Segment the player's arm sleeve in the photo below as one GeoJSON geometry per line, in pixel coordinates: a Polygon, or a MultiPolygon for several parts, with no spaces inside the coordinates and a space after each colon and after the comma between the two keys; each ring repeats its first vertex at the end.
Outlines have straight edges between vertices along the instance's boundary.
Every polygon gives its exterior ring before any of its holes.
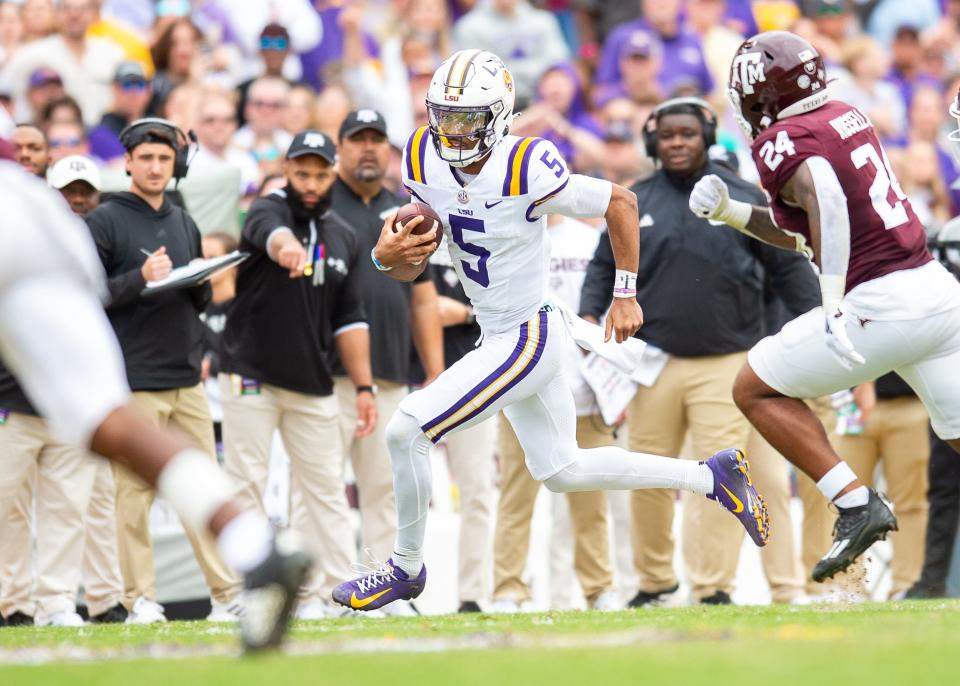
{"type": "Polygon", "coordinates": [[[526,210],[526,219],[532,223],[546,214],[554,213],[572,217],[601,217],[605,215],[612,193],[612,184],[606,180],[570,173],[566,163],[553,143],[542,139],[534,145],[529,164],[529,194],[532,199],[526,210]]]}
{"type": "Polygon", "coordinates": [[[820,244],[820,279],[823,303],[825,310],[830,311],[840,303],[845,292],[846,278],[850,255],[851,232],[846,195],[832,166],[824,157],[814,156],[807,159],[806,163],[814,187],[819,214],[820,244]]]}
{"type": "Polygon", "coordinates": [[[611,302],[613,291],[616,265],[608,233],[604,231],[601,235],[594,255],[588,265],[582,288],[579,311],[580,316],[590,316],[599,320],[604,316],[611,302]]]}
{"type": "Polygon", "coordinates": [[[128,305],[138,300],[146,282],[140,269],[134,269],[123,273],[110,276],[112,266],[118,251],[124,248],[119,244],[110,219],[102,214],[94,214],[87,218],[87,223],[95,243],[98,255],[102,264],[108,275],[107,282],[107,288],[109,295],[108,309],[128,305]]]}
{"type": "Polygon", "coordinates": [[[367,329],[368,325],[363,300],[360,258],[364,257],[355,242],[351,247],[352,253],[352,258],[347,275],[337,296],[332,314],[331,328],[335,336],[350,330],[360,328],[367,329]]]}

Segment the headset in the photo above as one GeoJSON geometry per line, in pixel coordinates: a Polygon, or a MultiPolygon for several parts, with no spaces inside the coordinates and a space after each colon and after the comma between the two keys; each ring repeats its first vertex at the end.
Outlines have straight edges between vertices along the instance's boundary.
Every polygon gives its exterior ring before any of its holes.
{"type": "Polygon", "coordinates": [[[700,112],[698,116],[702,126],[704,143],[707,150],[717,143],[717,130],[718,124],[717,115],[705,100],[695,97],[678,97],[666,101],[660,104],[650,113],[643,126],[643,140],[647,156],[652,160],[656,160],[658,156],[656,148],[657,139],[656,134],[656,123],[659,115],[672,108],[682,106],[690,106],[695,108],[700,112]]]}
{"type": "Polygon", "coordinates": [[[175,154],[174,161],[173,177],[176,186],[181,179],[185,177],[193,157],[189,154],[191,146],[197,146],[197,135],[191,128],[187,133],[166,119],[155,117],[148,117],[136,120],[123,129],[119,135],[120,142],[128,152],[138,145],[146,141],[145,132],[151,128],[161,128],[169,131],[173,138],[175,154]]]}

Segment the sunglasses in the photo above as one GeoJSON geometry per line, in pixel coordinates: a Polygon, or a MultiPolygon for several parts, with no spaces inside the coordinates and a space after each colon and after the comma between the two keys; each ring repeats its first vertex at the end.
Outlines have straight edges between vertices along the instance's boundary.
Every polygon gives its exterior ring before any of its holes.
{"type": "Polygon", "coordinates": [[[143,80],[128,80],[124,81],[120,81],[119,85],[122,91],[127,92],[137,92],[145,90],[147,87],[147,82],[143,80]]]}
{"type": "Polygon", "coordinates": [[[266,36],[260,38],[260,49],[265,50],[284,51],[288,49],[289,45],[288,39],[280,36],[271,37],[266,36]]]}
{"type": "Polygon", "coordinates": [[[49,140],[49,147],[53,148],[68,147],[72,147],[80,145],[82,141],[76,137],[70,138],[53,138],[49,140]]]}

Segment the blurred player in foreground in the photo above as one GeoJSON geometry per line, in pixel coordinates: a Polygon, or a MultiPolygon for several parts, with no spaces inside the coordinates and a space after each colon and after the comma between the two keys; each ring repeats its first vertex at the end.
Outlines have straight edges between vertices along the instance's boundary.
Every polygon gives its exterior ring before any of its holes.
{"type": "Polygon", "coordinates": [[[734,387],[734,400],[758,430],[782,454],[814,480],[822,494],[839,509],[832,547],[814,568],[813,579],[820,582],[844,569],[874,542],[896,528],[896,519],[883,499],[862,484],[831,447],[821,424],[801,399],[831,394],[896,371],[924,401],[936,433],[960,452],[960,284],[928,253],[924,229],[897,181],[869,119],[857,109],[830,97],[822,58],[807,41],[786,32],[766,32],[745,41],[736,53],[731,70],[730,95],[742,126],[752,141],[752,153],[764,187],[772,199],[770,210],[730,199],[724,182],[716,176],[703,177],[694,188],[688,205],[696,215],[723,222],[762,241],[809,254],[818,266],[823,305],[788,323],[779,334],[761,340],[751,351],[734,387]]]}
{"type": "MultiPolygon", "coordinates": [[[[184,440],[153,425],[130,407],[123,361],[100,300],[106,293],[105,277],[87,228],[70,211],[58,194],[10,162],[0,161],[0,202],[6,217],[0,228],[0,354],[60,440],[81,445],[129,467],[174,505],[183,520],[212,531],[228,564],[245,576],[245,614],[240,628],[246,650],[258,650],[279,644],[285,632],[296,593],[311,560],[292,533],[273,535],[265,517],[240,510],[231,499],[232,486],[217,466],[184,440]]],[[[8,148],[0,146],[0,158],[11,159],[8,148]]],[[[10,503],[0,502],[0,519],[10,503]]]]}
{"type": "MultiPolygon", "coordinates": [[[[404,149],[403,181],[415,198],[432,207],[441,216],[450,256],[483,332],[482,344],[446,370],[434,382],[405,398],[385,432],[391,454],[398,516],[398,535],[393,555],[385,564],[334,589],[333,600],[352,609],[371,610],[398,599],[412,599],[422,592],[426,579],[422,548],[431,493],[430,446],[450,433],[470,427],[503,410],[522,446],[531,475],[556,492],[651,488],[685,489],[716,500],[737,517],[759,547],[769,538],[766,507],[750,481],[748,465],[741,451],[729,448],[700,463],[626,451],[613,446],[581,450],[576,443],[576,412],[573,396],[562,371],[567,357],[565,315],[547,299],[549,248],[545,222],[548,212],[575,217],[606,217],[617,268],[613,303],[606,318],[606,340],[626,341],[643,324],[642,312],[636,300],[636,271],[639,260],[639,217],[635,195],[619,185],[570,173],[554,145],[546,140],[507,135],[513,117],[514,87],[510,73],[496,55],[480,50],[460,50],[435,72],[426,99],[431,124],[415,130],[404,149]]],[[[393,233],[394,216],[389,216],[371,258],[378,269],[399,280],[412,280],[424,270],[436,234],[432,231],[420,236],[410,233],[423,217],[411,218],[398,233],[393,233]]]]}

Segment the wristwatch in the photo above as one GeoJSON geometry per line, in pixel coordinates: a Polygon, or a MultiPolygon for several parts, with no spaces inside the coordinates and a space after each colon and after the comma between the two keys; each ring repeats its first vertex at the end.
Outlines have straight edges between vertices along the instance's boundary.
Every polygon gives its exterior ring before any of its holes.
{"type": "Polygon", "coordinates": [[[374,384],[375,385],[360,385],[356,386],[356,393],[359,394],[365,392],[369,393],[375,397],[378,391],[378,387],[374,384]]]}

